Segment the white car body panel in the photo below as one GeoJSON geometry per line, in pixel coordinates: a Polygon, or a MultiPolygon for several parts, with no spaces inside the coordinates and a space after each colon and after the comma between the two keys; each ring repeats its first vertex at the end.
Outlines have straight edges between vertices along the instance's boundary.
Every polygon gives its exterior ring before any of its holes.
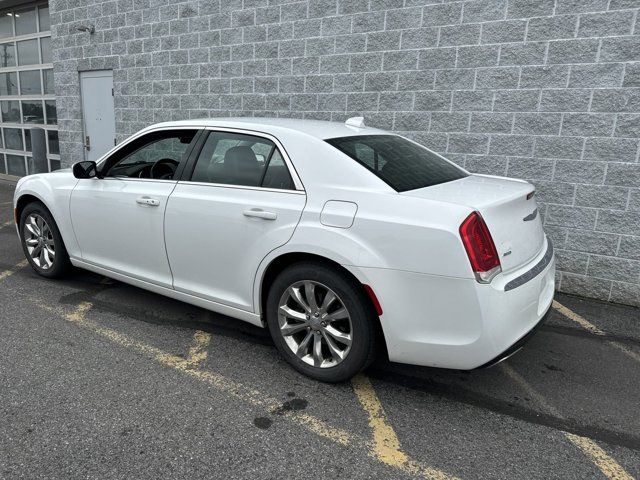
{"type": "Polygon", "coordinates": [[[544,234],[535,203],[527,199],[527,195],[534,190],[532,185],[524,181],[484,175],[472,175],[463,179],[408,192],[402,194],[467,206],[479,211],[490,228],[492,236],[501,259],[502,272],[508,271],[526,263],[538,254],[544,241],[544,234]],[[524,221],[524,217],[532,219],[524,221]],[[514,229],[514,224],[519,226],[514,229]]]}
{"type": "Polygon", "coordinates": [[[14,196],[14,208],[20,197],[29,196],[35,197],[48,207],[57,222],[67,250],[70,256],[80,256],[80,250],[74,234],[69,213],[69,203],[71,194],[78,181],[72,174],[70,169],[64,169],[52,173],[31,175],[20,179],[17,184],[14,196]]]}
{"type": "Polygon", "coordinates": [[[167,287],[172,287],[172,276],[166,254],[163,230],[164,226],[164,216],[169,196],[177,184],[173,181],[157,181],[141,179],[95,178],[79,180],[70,197],[70,213],[73,227],[81,252],[81,258],[84,262],[110,269],[147,282],[167,287]],[[158,205],[152,206],[137,203],[146,199],[157,199],[158,205]]]}
{"type": "MultiPolygon", "coordinates": [[[[420,365],[467,369],[482,365],[502,353],[536,325],[548,309],[553,298],[555,261],[551,260],[542,271],[518,287],[505,291],[505,285],[532,270],[550,249],[538,215],[528,221],[522,221],[536,209],[535,198],[527,199],[534,187],[523,181],[478,175],[401,194],[323,139],[353,135],[389,134],[380,130],[319,121],[241,118],[180,121],[151,126],[131,138],[162,128],[225,129],[274,138],[285,156],[297,189],[289,192],[249,187],[233,187],[182,181],[78,180],[68,171],[28,176],[19,182],[15,195],[16,204],[24,194],[38,198],[50,209],[60,229],[73,264],[196,305],[262,326],[261,302],[263,277],[271,262],[289,253],[318,255],[344,266],[359,282],[371,286],[382,306],[380,320],[391,360],[420,365]],[[459,235],[459,225],[475,210],[483,216],[493,236],[504,269],[488,285],[477,282],[459,235]],[[276,220],[244,216],[244,211],[255,209],[275,213],[276,220]],[[136,198],[147,195],[161,199],[158,207],[137,206],[136,198]],[[121,253],[123,245],[137,244],[131,252],[121,253]]],[[[121,144],[103,157],[108,158],[121,144]]]]}
{"type": "Polygon", "coordinates": [[[171,196],[167,209],[165,227],[166,248],[174,279],[173,287],[179,291],[248,311],[254,311],[253,282],[257,268],[263,258],[272,250],[286,243],[291,237],[298,223],[305,204],[305,196],[303,192],[239,188],[180,182],[171,196]],[[249,216],[254,212],[274,213],[276,218],[272,220],[249,216]]]}

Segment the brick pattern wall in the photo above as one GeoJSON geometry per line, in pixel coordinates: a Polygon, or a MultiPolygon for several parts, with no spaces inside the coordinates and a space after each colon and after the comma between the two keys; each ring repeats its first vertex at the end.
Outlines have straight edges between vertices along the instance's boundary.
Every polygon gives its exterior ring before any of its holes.
{"type": "Polygon", "coordinates": [[[181,2],[165,0],[51,0],[56,86],[62,157],[70,163],[83,158],[78,70],[114,69],[117,130],[120,139],[151,123],[175,119],[233,115],[288,116],[342,121],[353,114],[365,115],[367,124],[401,132],[448,156],[471,171],[524,178],[536,184],[545,226],[557,249],[560,290],[628,304],[640,305],[640,32],[638,0],[480,0],[458,1],[398,0],[208,0],[181,2]],[[95,35],[77,32],[76,25],[95,23],[95,35]]]}

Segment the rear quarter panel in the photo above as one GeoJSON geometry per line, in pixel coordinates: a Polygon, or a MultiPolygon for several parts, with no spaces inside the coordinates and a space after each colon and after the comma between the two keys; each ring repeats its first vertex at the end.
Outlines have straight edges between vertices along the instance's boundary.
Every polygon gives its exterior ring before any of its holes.
{"type": "Polygon", "coordinates": [[[342,191],[326,192],[326,199],[354,202],[359,206],[351,228],[340,228],[323,225],[319,219],[324,203],[310,198],[291,242],[301,245],[318,245],[336,252],[343,259],[342,264],[364,267],[394,269],[445,276],[473,278],[458,232],[458,226],[471,211],[466,207],[428,200],[409,198],[393,193],[342,191]]]}

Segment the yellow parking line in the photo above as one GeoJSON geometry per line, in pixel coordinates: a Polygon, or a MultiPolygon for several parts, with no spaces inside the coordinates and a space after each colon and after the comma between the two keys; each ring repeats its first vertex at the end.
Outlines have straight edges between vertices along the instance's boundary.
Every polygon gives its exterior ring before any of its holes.
{"type": "MultiPolygon", "coordinates": [[[[305,412],[293,410],[282,410],[280,401],[269,397],[263,392],[244,385],[215,372],[194,367],[189,360],[136,340],[115,330],[100,325],[86,318],[86,314],[90,309],[92,304],[88,302],[81,303],[73,312],[68,312],[59,307],[54,307],[33,301],[32,297],[27,297],[23,297],[46,311],[56,314],[80,327],[85,328],[119,345],[133,350],[165,366],[175,369],[206,383],[221,392],[229,395],[251,406],[270,411],[279,411],[283,417],[299,425],[308,431],[345,447],[369,454],[375,449],[374,444],[369,440],[340,428],[331,426],[324,421],[305,412]]],[[[390,466],[406,474],[437,480],[450,480],[456,478],[416,460],[408,459],[404,463],[390,466]]]]}
{"type": "Polygon", "coordinates": [[[605,335],[605,332],[600,329],[596,326],[575,312],[566,307],[555,300],[554,300],[552,304],[554,309],[555,309],[569,319],[577,323],[582,327],[587,330],[596,335],[605,335]]]}
{"type": "Polygon", "coordinates": [[[352,379],[352,386],[355,394],[368,416],[368,421],[373,433],[374,447],[374,452],[375,456],[385,463],[396,465],[406,462],[407,458],[406,454],[400,450],[400,442],[394,430],[387,420],[386,415],[378,397],[369,379],[364,374],[360,374],[352,379]]]}
{"type": "Polygon", "coordinates": [[[211,334],[203,331],[197,330],[194,335],[193,342],[188,351],[186,361],[193,367],[198,367],[207,359],[208,353],[206,349],[209,345],[211,340],[211,334]]]}
{"type": "MultiPolygon", "coordinates": [[[[563,435],[584,453],[602,472],[608,479],[615,480],[634,480],[632,476],[600,447],[591,439],[567,432],[562,431],[563,435]]],[[[516,383],[547,412],[559,418],[564,419],[564,416],[560,412],[547,402],[545,398],[518,373],[510,366],[504,362],[500,364],[503,371],[516,383]]]]}
{"type": "Polygon", "coordinates": [[[390,466],[404,471],[412,475],[435,480],[451,480],[456,478],[440,470],[417,462],[409,458],[401,449],[399,440],[393,428],[388,421],[382,405],[369,379],[362,373],[352,379],[352,385],[355,395],[368,416],[368,422],[372,430],[373,441],[370,447],[370,454],[382,462],[390,466]]]}
{"type": "Polygon", "coordinates": [[[640,354],[637,353],[631,350],[625,346],[618,342],[612,341],[608,341],[609,344],[622,352],[628,356],[636,361],[640,362],[640,354]]]}
{"type": "MultiPolygon", "coordinates": [[[[577,323],[585,329],[596,335],[603,336],[607,333],[599,328],[574,311],[554,300],[552,307],[569,319],[577,323]]],[[[608,344],[619,350],[634,360],[640,362],[640,354],[636,353],[617,341],[607,340],[608,344]]]]}
{"type": "Polygon", "coordinates": [[[610,479],[623,480],[633,480],[633,478],[616,462],[611,459],[606,452],[590,439],[565,432],[565,436],[568,438],[590,458],[603,473],[603,474],[610,479]]]}
{"type": "Polygon", "coordinates": [[[28,265],[28,261],[26,259],[20,262],[10,269],[5,270],[0,272],[0,281],[4,280],[15,273],[19,270],[27,266],[28,265]]]}

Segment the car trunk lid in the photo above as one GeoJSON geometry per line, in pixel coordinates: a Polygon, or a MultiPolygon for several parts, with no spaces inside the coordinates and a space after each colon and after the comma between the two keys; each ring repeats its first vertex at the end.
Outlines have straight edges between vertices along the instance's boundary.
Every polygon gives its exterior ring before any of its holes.
{"type": "Polygon", "coordinates": [[[400,194],[462,205],[479,212],[485,221],[495,244],[499,256],[503,271],[508,271],[519,267],[528,262],[540,252],[544,243],[544,236],[541,219],[533,193],[534,186],[524,181],[483,175],[470,175],[467,177],[453,181],[420,189],[404,192],[400,194]]]}

